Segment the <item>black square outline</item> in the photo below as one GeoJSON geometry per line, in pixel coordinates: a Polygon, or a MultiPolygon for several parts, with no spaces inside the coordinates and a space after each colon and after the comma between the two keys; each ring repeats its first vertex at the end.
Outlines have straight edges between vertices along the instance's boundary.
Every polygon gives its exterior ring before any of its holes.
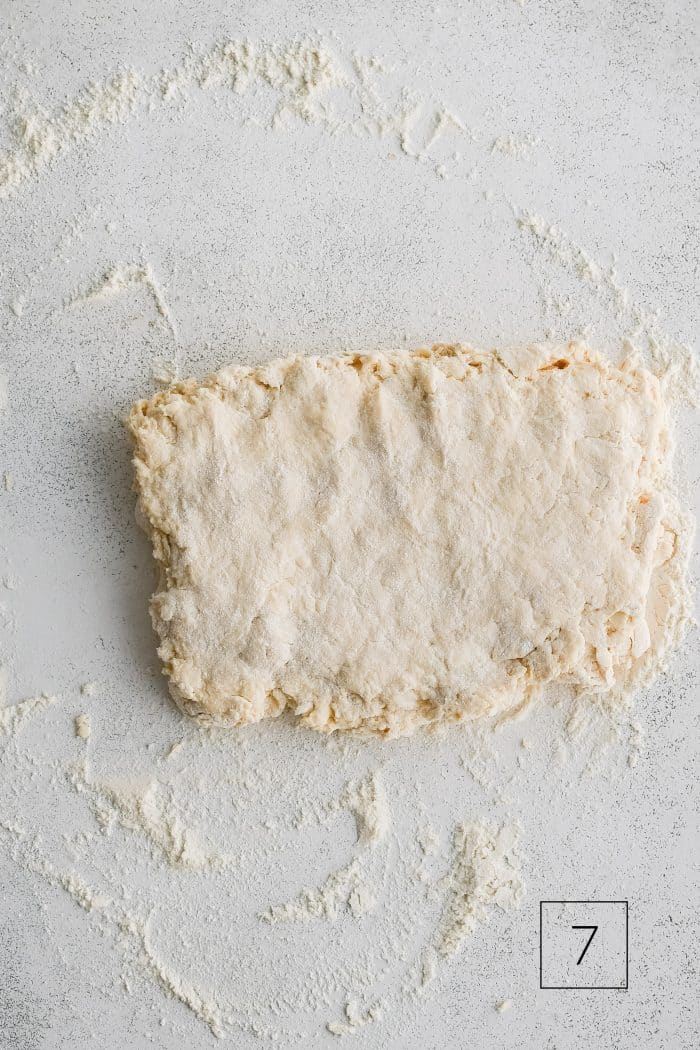
{"type": "Polygon", "coordinates": [[[602,990],[627,991],[629,987],[629,900],[599,900],[540,900],[539,905],[539,986],[541,990],[602,990]],[[574,985],[558,986],[543,986],[542,981],[542,967],[543,963],[542,932],[543,904],[624,904],[625,908],[625,981],[623,985],[607,986],[578,986],[574,985]]]}

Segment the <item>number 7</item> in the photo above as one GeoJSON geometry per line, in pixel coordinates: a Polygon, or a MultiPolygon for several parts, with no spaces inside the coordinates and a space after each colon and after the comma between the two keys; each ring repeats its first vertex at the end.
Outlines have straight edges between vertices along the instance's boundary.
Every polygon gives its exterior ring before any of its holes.
{"type": "Polygon", "coordinates": [[[580,956],[577,961],[577,966],[580,965],[596,933],[598,929],[597,925],[592,926],[580,925],[574,925],[570,928],[575,929],[592,930],[591,934],[586,943],[580,956]]]}

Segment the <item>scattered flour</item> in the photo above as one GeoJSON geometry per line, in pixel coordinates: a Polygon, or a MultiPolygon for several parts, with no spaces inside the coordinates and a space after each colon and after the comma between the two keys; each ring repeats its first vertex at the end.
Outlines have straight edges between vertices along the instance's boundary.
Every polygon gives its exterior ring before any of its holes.
{"type": "MultiPolygon", "coordinates": [[[[537,247],[547,255],[549,259],[570,272],[591,289],[597,297],[608,301],[616,319],[627,328],[627,338],[622,340],[622,350],[628,358],[637,348],[639,340],[651,368],[664,377],[665,389],[669,399],[696,405],[700,396],[700,374],[696,356],[690,346],[665,333],[660,327],[658,313],[636,302],[621,281],[614,265],[605,266],[596,260],[557,226],[536,213],[516,210],[517,226],[533,239],[537,247]]],[[[549,291],[545,299],[561,313],[568,315],[574,310],[572,300],[558,298],[549,291]]]]}
{"type": "MultiPolygon", "coordinates": [[[[74,839],[79,851],[72,866],[50,857],[13,813],[0,819],[0,832],[12,842],[16,862],[69,895],[116,947],[129,970],[128,986],[143,975],[221,1037],[242,1031],[266,1039],[293,1039],[297,1016],[308,1041],[309,1023],[345,1002],[343,1017],[322,1022],[331,1035],[349,1038],[371,1023],[396,1025],[419,1009],[423,997],[435,989],[436,978],[474,933],[488,921],[492,907],[508,910],[519,905],[522,895],[517,836],[511,825],[494,826],[474,818],[455,827],[446,856],[440,848],[444,835],[421,815],[410,839],[412,850],[404,858],[381,774],[377,770],[351,782],[328,802],[302,809],[290,823],[269,822],[277,835],[298,834],[308,823],[328,821],[344,809],[354,816],[357,838],[350,861],[315,888],[263,913],[257,945],[265,966],[277,966],[267,981],[251,974],[251,994],[230,985],[227,971],[213,963],[206,920],[214,919],[213,931],[236,919],[249,889],[249,875],[215,851],[208,851],[180,815],[174,788],[196,754],[208,773],[197,791],[218,791],[227,781],[238,795],[244,813],[253,791],[268,792],[264,771],[246,772],[246,741],[194,733],[186,758],[176,772],[158,756],[151,775],[121,779],[95,774],[84,759],[56,780],[56,790],[66,783],[84,800],[99,829],[74,839]],[[297,942],[289,940],[289,956],[278,957],[289,936],[284,924],[337,918],[343,910],[351,921],[374,910],[375,914],[367,931],[367,946],[353,961],[342,956],[331,964],[322,953],[310,966],[294,956],[297,942]],[[113,843],[112,828],[116,825],[131,830],[154,847],[148,859],[149,882],[154,879],[153,901],[131,890],[138,850],[124,867],[124,846],[113,843]],[[228,762],[244,759],[241,771],[227,777],[226,768],[212,765],[212,748],[219,739],[228,762]],[[434,858],[441,871],[426,881],[416,877],[415,852],[434,858]],[[221,878],[222,910],[211,914],[210,878],[221,878]],[[302,985],[293,993],[286,989],[293,969],[306,970],[302,985]],[[192,932],[179,938],[162,937],[164,929],[188,926],[192,932]],[[193,968],[190,957],[205,946],[204,971],[193,968]],[[109,864],[103,870],[92,865],[99,844],[109,864]],[[198,903],[190,915],[184,874],[198,903]],[[168,901],[158,898],[161,886],[167,886],[168,901]],[[164,881],[169,868],[176,868],[177,876],[164,881]]],[[[33,783],[35,768],[25,763],[13,772],[15,782],[24,769],[33,783]]],[[[340,928],[326,945],[344,942],[340,928]]],[[[509,999],[494,1006],[500,1012],[509,1008],[509,999]]],[[[229,825],[229,834],[240,832],[236,821],[229,825]]]]}
{"type": "Polygon", "coordinates": [[[15,735],[36,715],[44,711],[47,707],[56,702],[57,697],[45,693],[40,696],[26,699],[17,703],[0,707],[0,735],[15,735]]]}
{"type": "Polygon", "coordinates": [[[478,925],[488,921],[488,909],[492,904],[506,910],[519,906],[523,895],[517,846],[517,832],[513,827],[491,828],[479,822],[459,824],[455,831],[453,843],[453,862],[445,883],[448,899],[435,940],[435,949],[440,957],[448,957],[457,953],[478,925]]]}
{"type": "Polygon", "coordinates": [[[24,89],[17,89],[14,107],[14,131],[16,143],[15,148],[0,155],[0,197],[10,195],[25,181],[37,173],[60,155],[77,145],[93,137],[100,129],[124,122],[134,112],[143,86],[139,76],[134,70],[127,70],[98,83],[90,84],[77,95],[73,101],[50,113],[36,103],[24,89]]]}
{"type": "Polygon", "coordinates": [[[97,781],[92,778],[90,763],[85,759],[69,768],[68,777],[70,784],[91,803],[95,816],[101,826],[108,828],[116,821],[124,828],[142,834],[160,853],[169,865],[194,871],[220,872],[237,866],[238,858],[226,852],[210,851],[205,849],[197,832],[185,824],[175,808],[168,788],[155,778],[122,780],[115,782],[97,781]]]}
{"type": "Polygon", "coordinates": [[[64,889],[76,902],[86,912],[100,911],[108,907],[111,902],[111,898],[104,894],[97,893],[77,875],[73,873],[58,873],[52,864],[46,863],[36,870],[50,881],[64,889]]]}
{"type": "Polygon", "coordinates": [[[157,107],[186,100],[194,91],[231,93],[242,96],[261,83],[273,91],[277,100],[270,123],[272,128],[282,128],[294,119],[323,127],[329,134],[370,135],[381,139],[393,135],[404,154],[418,160],[425,159],[436,142],[448,132],[468,133],[461,119],[440,103],[434,103],[403,87],[396,99],[381,95],[377,79],[385,71],[379,59],[355,55],[347,59],[321,42],[307,39],[280,45],[227,38],[202,51],[191,48],[178,65],[147,76],[131,68],[85,87],[73,100],[50,112],[38,104],[25,89],[17,89],[13,110],[14,147],[0,154],[0,197],[12,195],[25,182],[66,152],[93,139],[101,130],[124,123],[138,113],[152,113],[157,107]],[[426,123],[430,127],[421,144],[418,125],[426,123]],[[356,108],[352,117],[347,115],[348,104],[356,108]],[[342,95],[343,103],[334,103],[333,95],[342,95]]]}
{"type": "Polygon", "coordinates": [[[152,944],[150,922],[142,923],[131,918],[131,928],[127,927],[127,932],[135,933],[141,940],[145,963],[157,982],[167,994],[178,1000],[191,1010],[194,1015],[209,1026],[213,1034],[219,1037],[224,1035],[227,1025],[226,1010],[211,993],[204,995],[198,990],[175,969],[164,962],[152,944]]]}
{"type": "Polygon", "coordinates": [[[426,883],[430,881],[430,874],[431,860],[438,855],[440,848],[440,836],[431,825],[426,825],[418,830],[417,841],[421,854],[416,870],[418,879],[426,883]]]}
{"type": "Polygon", "coordinates": [[[63,889],[86,912],[100,911],[109,908],[112,902],[110,897],[94,890],[76,873],[60,871],[53,863],[46,859],[31,841],[29,834],[25,828],[17,823],[3,820],[0,824],[0,830],[12,840],[11,854],[24,869],[40,876],[51,885],[63,889]]]}
{"type": "Polygon", "coordinates": [[[332,874],[316,889],[304,889],[293,901],[270,907],[259,917],[270,924],[319,918],[335,920],[341,907],[346,906],[354,917],[358,917],[372,910],[377,902],[376,892],[369,884],[370,875],[366,858],[367,851],[375,849],[386,837],[390,826],[390,815],[385,793],[379,774],[373,773],[360,782],[350,783],[332,809],[348,808],[353,814],[356,822],[358,852],[351,862],[332,874]]]}
{"type": "Polygon", "coordinates": [[[271,924],[306,921],[317,918],[335,920],[341,907],[347,905],[354,916],[358,916],[371,909],[376,901],[372,893],[365,885],[363,865],[357,857],[350,864],[329,876],[318,889],[304,889],[295,899],[285,904],[270,906],[266,912],[261,913],[260,918],[271,924]]]}
{"type": "Polygon", "coordinates": [[[469,727],[462,759],[462,764],[467,772],[478,785],[488,791],[492,788],[499,773],[498,764],[498,755],[493,745],[493,725],[480,726],[476,725],[469,727]]]}
{"type": "Polygon", "coordinates": [[[635,720],[630,722],[630,737],[628,758],[627,760],[630,767],[636,766],[645,748],[645,728],[641,722],[635,720]]]}
{"type": "Polygon", "coordinates": [[[154,362],[151,368],[151,374],[154,381],[160,384],[169,385],[175,383],[179,377],[179,366],[177,362],[171,359],[165,359],[154,362]]]}
{"type": "Polygon", "coordinates": [[[497,153],[513,159],[526,159],[541,143],[541,139],[529,134],[522,136],[516,136],[512,134],[507,134],[496,138],[492,145],[492,153],[497,153]]]}
{"type": "Polygon", "coordinates": [[[431,856],[437,853],[440,845],[440,837],[432,826],[427,825],[419,831],[418,840],[421,849],[424,855],[431,856]]]}
{"type": "Polygon", "coordinates": [[[311,823],[320,823],[342,810],[348,809],[355,818],[358,843],[365,845],[373,845],[381,841],[387,834],[390,824],[390,813],[380,773],[375,771],[361,780],[350,782],[340,796],[319,806],[305,806],[294,815],[291,822],[293,827],[300,828],[311,823]]]}
{"type": "Polygon", "coordinates": [[[76,737],[86,740],[90,738],[91,734],[91,720],[89,715],[83,713],[75,717],[75,733],[76,737]]]}
{"type": "Polygon", "coordinates": [[[387,836],[390,824],[390,813],[385,792],[379,773],[373,773],[358,783],[350,784],[339,801],[339,806],[345,806],[354,814],[357,827],[358,843],[362,846],[376,846],[387,836]]]}
{"type": "Polygon", "coordinates": [[[131,288],[144,287],[151,297],[160,318],[170,331],[176,343],[178,338],[176,325],[159,284],[150,265],[146,263],[130,263],[114,265],[85,290],[74,295],[68,303],[72,306],[92,302],[118,295],[131,288]]]}
{"type": "MultiPolygon", "coordinates": [[[[14,145],[0,157],[0,197],[10,196],[62,155],[89,142],[104,130],[171,104],[180,105],[198,91],[243,96],[259,85],[275,95],[270,127],[284,129],[296,120],[323,128],[328,134],[363,135],[393,142],[412,160],[433,162],[432,151],[446,136],[475,137],[458,115],[406,88],[392,95],[385,87],[386,70],[378,59],[353,56],[351,62],[327,46],[306,41],[280,46],[225,40],[208,49],[190,52],[177,66],[150,76],[129,69],[87,87],[71,101],[49,113],[21,90],[14,101],[14,145]]],[[[134,972],[144,971],[164,993],[179,1001],[218,1036],[234,1028],[269,1039],[280,1038],[280,1030],[261,1023],[261,1018],[285,1019],[287,971],[277,974],[278,994],[239,1006],[227,999],[228,986],[215,974],[209,991],[187,976],[187,955],[167,962],[156,940],[161,917],[135,894],[128,908],[122,902],[130,872],[114,844],[107,892],[83,874],[44,858],[30,831],[12,814],[0,817],[0,829],[18,863],[70,897],[134,964],[134,972]]],[[[150,861],[158,880],[173,867],[178,880],[169,883],[176,906],[184,902],[179,880],[193,875],[234,877],[239,858],[203,846],[201,836],[180,815],[171,787],[154,776],[118,782],[83,763],[73,768],[67,780],[101,830],[86,835],[87,853],[97,840],[108,842],[113,826],[125,827],[154,847],[150,861]]],[[[488,917],[491,905],[506,909],[519,905],[522,894],[515,832],[470,820],[454,830],[449,872],[434,888],[442,901],[442,913],[419,958],[416,983],[422,990],[488,917]]],[[[353,971],[348,963],[331,975],[322,960],[309,974],[304,1010],[310,1013],[341,993],[346,999],[343,1019],[325,1024],[331,1035],[350,1036],[384,1016],[394,1021],[406,1006],[401,995],[376,1000],[375,987],[385,971],[375,962],[383,953],[391,963],[411,958],[410,935],[426,924],[416,900],[424,901],[424,885],[417,892],[399,858],[387,884],[396,896],[392,913],[389,892],[380,899],[392,934],[370,959],[369,951],[353,971]]],[[[384,855],[392,819],[381,778],[376,774],[349,785],[340,796],[316,811],[303,812],[294,827],[348,809],[356,820],[357,840],[354,858],[318,887],[268,911],[267,923],[334,917],[343,907],[354,918],[379,907],[375,884],[368,882],[367,860],[384,855]]],[[[658,329],[658,315],[635,304],[613,268],[602,266],[556,227],[535,214],[522,213],[518,224],[543,254],[609,302],[630,330],[630,338],[646,340],[646,351],[683,394],[691,387],[692,354],[658,329]]],[[[628,764],[633,767],[644,747],[643,727],[621,711],[618,718],[579,704],[565,726],[567,742],[603,737],[605,747],[629,738],[628,764]]],[[[144,261],[113,266],[72,302],[97,301],[140,286],[151,297],[159,316],[177,339],[174,322],[152,268],[144,261]]],[[[479,786],[496,793],[504,779],[504,767],[485,732],[467,747],[464,765],[479,786]]],[[[45,694],[10,706],[0,677],[0,735],[13,736],[57,698],[45,694]]],[[[35,785],[40,762],[27,752],[6,758],[5,773],[14,793],[4,790],[7,803],[35,785]],[[20,785],[19,772],[29,775],[20,785]]],[[[492,154],[517,160],[527,158],[540,140],[505,135],[490,140],[492,154]]],[[[440,858],[440,834],[425,826],[410,840],[427,856],[440,858]]],[[[576,302],[548,291],[549,308],[562,318],[575,316],[576,302]]],[[[153,370],[158,382],[171,382],[178,373],[165,362],[153,370]]],[[[552,755],[560,767],[570,758],[565,742],[556,740],[552,755]]],[[[252,787],[231,781],[244,810],[252,787]]],[[[9,406],[7,379],[0,376],[0,412],[9,406]]],[[[20,295],[8,307],[20,319],[26,307],[20,295]]],[[[86,682],[79,691],[87,698],[97,695],[98,683],[86,682]]],[[[499,1014],[512,1007],[510,998],[495,1003],[499,1014]]],[[[449,167],[436,162],[435,174],[447,178],[449,167]]],[[[171,746],[167,758],[182,752],[183,740],[171,746]]],[[[233,882],[232,900],[247,888],[233,882]]],[[[12,491],[13,475],[4,473],[5,489],[12,491]]],[[[588,766],[596,772],[603,748],[588,766]]],[[[523,737],[521,747],[529,751],[533,745],[523,737]]],[[[76,225],[70,238],[82,237],[76,225]]],[[[128,991],[135,980],[124,977],[128,991]]]]}
{"type": "MultiPolygon", "coordinates": [[[[76,872],[62,870],[44,856],[22,826],[12,822],[0,820],[0,830],[10,841],[9,853],[24,870],[40,876],[49,885],[64,890],[79,907],[93,916],[103,932],[124,948],[129,946],[139,968],[149,974],[167,995],[177,999],[186,1006],[217,1035],[224,1034],[224,1012],[218,1004],[199,993],[187,980],[162,961],[152,944],[151,925],[149,920],[126,908],[110,895],[94,889],[76,872]]],[[[128,992],[130,985],[125,977],[124,982],[128,992]]]]}
{"type": "Polygon", "coordinates": [[[351,1035],[366,1025],[381,1019],[383,1011],[380,1003],[373,1004],[364,1013],[356,1001],[351,1000],[346,1003],[345,1010],[346,1021],[340,1022],[328,1022],[326,1026],[330,1033],[337,1036],[351,1035]]]}

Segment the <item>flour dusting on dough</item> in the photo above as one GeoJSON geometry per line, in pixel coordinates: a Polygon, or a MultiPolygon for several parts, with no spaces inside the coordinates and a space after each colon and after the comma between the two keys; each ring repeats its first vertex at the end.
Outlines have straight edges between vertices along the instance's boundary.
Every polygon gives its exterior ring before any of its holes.
{"type": "Polygon", "coordinates": [[[670,419],[659,380],[631,358],[616,366],[579,344],[484,352],[447,345],[415,353],[284,359],[256,369],[231,367],[203,382],[185,381],[135,406],[130,417],[142,517],[148,522],[162,582],[150,606],[172,692],[185,711],[206,721],[237,725],[279,715],[287,708],[316,730],[363,729],[397,736],[435,722],[515,716],[557,680],[581,694],[625,696],[654,675],[681,635],[689,610],[685,576],[690,528],[671,487],[670,419]]]}

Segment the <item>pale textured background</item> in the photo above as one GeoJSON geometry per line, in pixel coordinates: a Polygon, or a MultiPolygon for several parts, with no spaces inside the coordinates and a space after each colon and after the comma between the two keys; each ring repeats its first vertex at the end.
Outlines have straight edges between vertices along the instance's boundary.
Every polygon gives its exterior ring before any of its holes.
{"type": "MultiPolygon", "coordinates": [[[[90,747],[101,766],[135,771],[182,733],[160,677],[145,606],[151,587],[150,552],[134,524],[128,446],[118,418],[134,398],[152,390],[152,362],[178,355],[184,372],[201,373],[232,360],[259,360],[291,351],[384,348],[458,338],[485,345],[577,334],[588,319],[593,340],[613,346],[630,326],[614,316],[607,297],[538,254],[516,224],[510,202],[557,223],[602,264],[615,257],[620,280],[675,338],[692,342],[697,337],[698,133],[698,16],[696,3],[486,1],[468,4],[264,3],[0,2],[3,103],[17,82],[51,106],[121,64],[152,72],[179,59],[189,38],[207,43],[228,35],[283,42],[297,35],[336,32],[339,52],[377,53],[396,68],[395,78],[457,111],[478,137],[445,139],[422,165],[403,156],[394,141],[339,137],[296,123],[280,133],[241,124],[259,103],[207,96],[141,116],[74,150],[0,206],[0,371],[9,378],[9,411],[3,432],[0,468],[15,475],[15,491],[0,493],[0,576],[17,577],[17,589],[4,591],[2,648],[12,700],[46,689],[63,697],[35,746],[55,756],[76,752],[69,717],[86,707],[76,688],[88,678],[102,682],[90,747]],[[64,309],[64,301],[111,264],[135,261],[144,251],[178,325],[177,348],[143,287],[104,302],[64,309]],[[492,141],[510,133],[542,139],[524,160],[491,153],[492,141]],[[562,317],[542,300],[551,289],[574,303],[562,317]],[[437,178],[433,165],[445,161],[450,178],[437,178]],[[8,306],[24,296],[21,318],[8,306]],[[65,239],[75,217],[81,232],[65,239]]],[[[621,749],[602,763],[604,775],[583,777],[556,766],[553,721],[539,716],[502,741],[508,755],[524,732],[537,744],[528,772],[507,806],[473,784],[459,764],[460,738],[356,745],[343,757],[317,739],[279,727],[251,731],[252,755],[275,756],[272,803],[304,792],[300,769],[313,769],[333,787],[382,760],[396,830],[410,829],[419,798],[446,844],[450,826],[470,814],[519,817],[523,827],[527,897],[519,913],[496,916],[448,967],[417,1020],[395,1032],[393,1022],[358,1033],[355,1045],[411,1050],[466,1046],[690,1050],[700,1043],[697,997],[697,766],[697,638],[692,635],[669,675],[639,699],[648,747],[633,770],[621,749]],[[630,989],[627,993],[538,991],[538,899],[586,897],[630,900],[630,989]],[[499,1016],[492,1004],[512,997],[513,1009],[499,1016]]],[[[213,1047],[208,1030],[146,981],[128,999],[119,987],[119,956],[72,901],[0,856],[0,1048],[213,1047]]],[[[275,873],[261,873],[264,902],[342,861],[348,836],[283,856],[275,873]]],[[[76,828],[86,815],[46,796],[22,815],[47,839],[76,828]]],[[[298,964],[313,953],[313,937],[355,937],[355,928],[315,926],[298,964]]],[[[698,476],[697,441],[686,427],[682,444],[692,481],[698,476]]],[[[332,1046],[320,1018],[307,1030],[303,1046],[332,1046]]],[[[6,814],[23,805],[3,787],[6,814]]],[[[166,901],[168,881],[151,885],[145,884],[166,901]]],[[[12,140],[3,116],[0,143],[12,140]]]]}

